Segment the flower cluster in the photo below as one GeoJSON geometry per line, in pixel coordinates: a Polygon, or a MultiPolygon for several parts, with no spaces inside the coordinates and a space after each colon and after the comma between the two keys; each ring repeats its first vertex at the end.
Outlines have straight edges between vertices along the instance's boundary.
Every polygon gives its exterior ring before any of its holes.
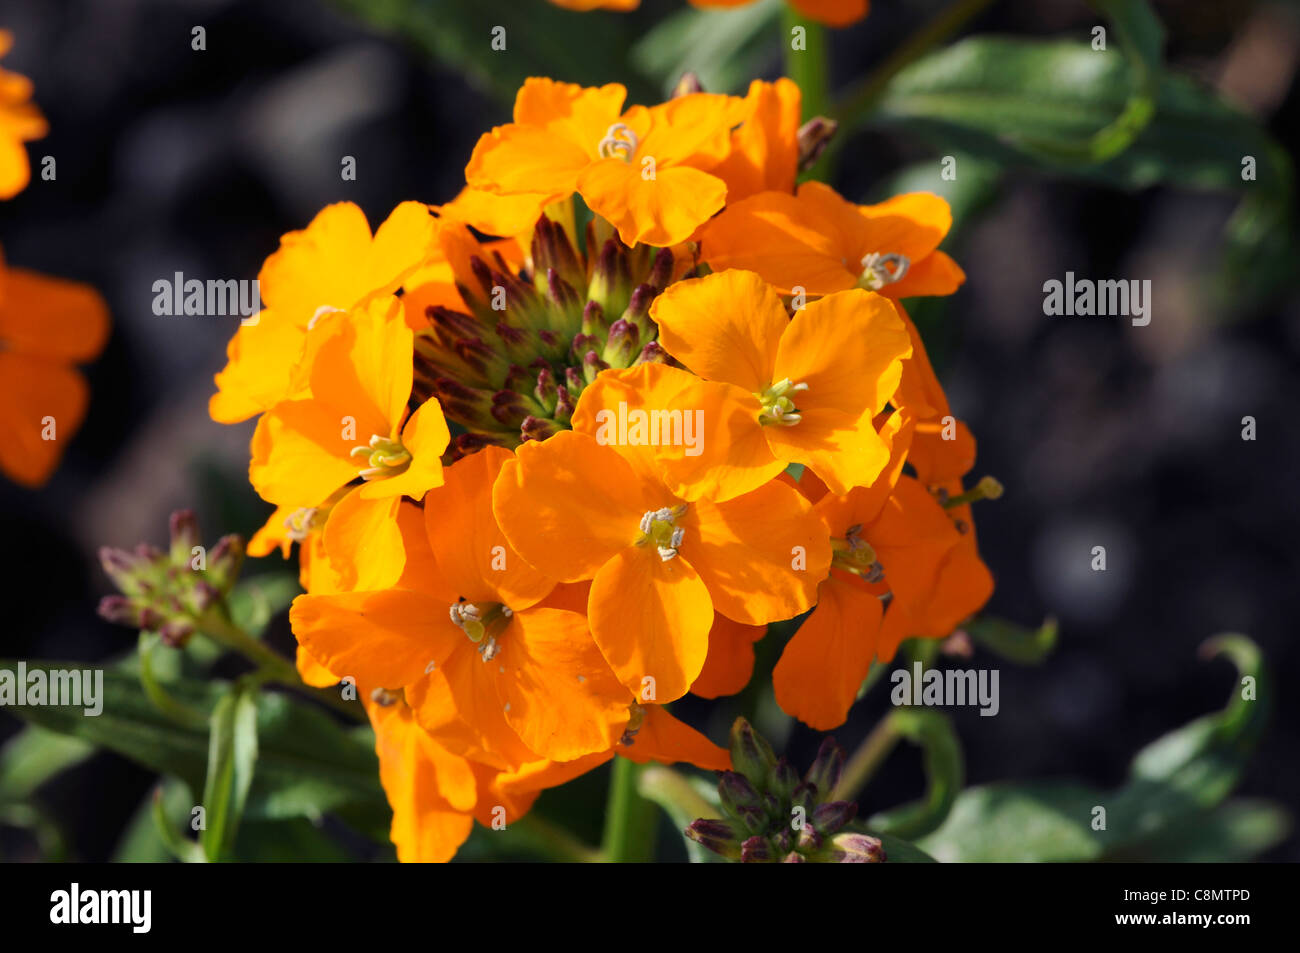
{"type": "MultiPolygon", "coordinates": [[[[26,269],[7,266],[0,253],[0,472],[21,485],[38,488],[50,478],[66,445],[83,420],[89,401],[88,386],[75,365],[94,359],[104,347],[109,327],[108,311],[100,295],[88,286],[47,276],[26,269]]],[[[0,68],[0,199],[11,199],[29,185],[31,171],[24,142],[44,137],[48,123],[32,100],[32,83],[24,77],[0,68]]],[[[0,29],[0,57],[12,46],[12,34],[0,29]]]]}
{"type": "Polygon", "coordinates": [[[708,697],[737,692],[750,680],[756,642],[769,624],[806,615],[775,670],[776,699],[787,712],[822,730],[842,723],[873,660],[889,661],[903,638],[943,638],[986,601],[993,583],[976,550],[970,503],[999,492],[992,481],[965,489],[975,443],[950,409],[900,297],[952,293],[964,275],[938,247],[951,222],[946,202],[924,193],[859,207],[821,184],[795,182],[831,127],[824,119],[800,126],[800,91],[790,81],[755,82],[743,98],[684,88],[661,106],[627,106],[621,85],[587,88],[533,78],[517,93],[513,121],[484,134],[469,157],[464,191],[442,207],[402,203],[374,232],[355,205],[331,205],[267,259],[260,276],[266,308],[233,338],[210,410],[218,422],[257,418],[249,480],[275,511],[248,547],[254,556],[299,544],[303,588],[290,613],[303,679],[319,687],[346,680],[358,687],[372,720],[401,859],[449,859],[477,820],[498,827],[524,813],[538,794],[616,756],[729,769],[731,756],[663,707],[690,692],[708,697]]]}

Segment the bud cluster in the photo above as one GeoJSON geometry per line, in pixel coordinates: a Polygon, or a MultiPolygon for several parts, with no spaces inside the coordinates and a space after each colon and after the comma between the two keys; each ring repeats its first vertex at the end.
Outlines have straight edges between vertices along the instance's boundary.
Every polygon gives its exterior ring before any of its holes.
{"type": "Polygon", "coordinates": [[[103,546],[99,553],[101,565],[122,594],[103,597],[98,608],[99,614],[108,621],[158,633],[164,642],[173,646],[183,645],[196,629],[198,620],[227,596],[238,578],[245,552],[244,540],[238,535],[223,536],[209,552],[201,546],[197,521],[193,512],[186,510],[173,513],[170,520],[170,546],[166,552],[143,542],[132,551],[103,546]]]}
{"type": "Polygon", "coordinates": [[[736,721],[731,731],[731,756],[735,770],[721,773],[718,790],[725,819],[698,819],[685,829],[686,836],[723,857],[742,862],[782,862],[863,863],[882,862],[887,859],[880,841],[870,835],[844,830],[857,813],[855,802],[830,800],[844,765],[844,752],[831,737],[824,741],[813,764],[801,779],[785,757],[778,759],[769,744],[743,718],[736,721]]]}
{"type": "Polygon", "coordinates": [[[670,361],[657,342],[657,329],[649,314],[651,302],[673,280],[677,262],[672,249],[625,245],[613,232],[601,239],[594,222],[588,226],[584,250],[577,248],[565,226],[542,214],[533,229],[528,262],[516,270],[496,251],[489,262],[479,255],[469,256],[469,274],[457,274],[457,287],[468,311],[434,305],[425,309],[430,328],[416,336],[414,395],[420,401],[437,398],[447,418],[468,430],[453,443],[452,455],[458,457],[489,443],[513,448],[525,440],[542,440],[567,427],[579,395],[601,370],[670,361]]]}

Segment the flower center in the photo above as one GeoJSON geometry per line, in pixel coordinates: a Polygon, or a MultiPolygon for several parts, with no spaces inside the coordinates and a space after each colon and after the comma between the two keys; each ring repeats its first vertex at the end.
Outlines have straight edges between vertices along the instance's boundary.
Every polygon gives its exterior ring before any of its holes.
{"type": "Polygon", "coordinates": [[[675,557],[684,539],[684,528],[676,526],[675,520],[685,514],[687,507],[684,503],[672,508],[664,507],[654,511],[647,511],[643,516],[640,523],[641,536],[636,540],[635,545],[643,546],[653,542],[662,561],[667,561],[675,557]]]}
{"type": "Polygon", "coordinates": [[[860,536],[862,528],[861,524],[855,524],[847,529],[843,538],[831,538],[832,566],[857,574],[870,583],[879,582],[883,577],[884,571],[872,546],[860,536]]]}
{"type": "Polygon", "coordinates": [[[858,287],[874,291],[901,280],[906,274],[910,266],[910,259],[902,254],[873,252],[862,257],[861,262],[863,270],[858,282],[858,287]]]}
{"type": "Polygon", "coordinates": [[[316,525],[319,508],[315,507],[307,508],[299,508],[284,519],[284,525],[286,529],[286,536],[294,542],[303,543],[316,525]]]}
{"type": "Polygon", "coordinates": [[[629,126],[622,122],[618,122],[611,125],[598,145],[598,153],[603,158],[617,157],[626,162],[630,162],[639,144],[639,138],[629,126]]]}
{"type": "Polygon", "coordinates": [[[799,423],[802,419],[793,400],[789,395],[808,391],[809,387],[807,383],[792,383],[788,377],[776,383],[770,384],[764,391],[754,394],[759,400],[762,408],[758,417],[760,424],[766,426],[770,425],[793,426],[799,423]]]}
{"type": "Polygon", "coordinates": [[[355,447],[351,452],[351,458],[366,461],[366,467],[359,471],[361,479],[368,481],[396,476],[406,471],[410,464],[412,457],[398,439],[373,435],[367,445],[355,447]]]}
{"type": "Polygon", "coordinates": [[[451,605],[449,614],[452,622],[464,632],[471,642],[475,643],[484,662],[492,661],[500,651],[499,639],[513,617],[513,610],[500,603],[472,603],[462,598],[458,602],[451,605]]]}

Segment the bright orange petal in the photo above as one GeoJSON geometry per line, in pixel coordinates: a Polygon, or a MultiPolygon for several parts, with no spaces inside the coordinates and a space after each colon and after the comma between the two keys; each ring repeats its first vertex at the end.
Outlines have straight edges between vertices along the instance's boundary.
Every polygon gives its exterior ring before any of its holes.
{"type": "Polygon", "coordinates": [[[591,209],[615,227],[624,243],[634,245],[639,242],[664,248],[684,241],[725,205],[726,187],[722,180],[695,168],[684,166],[662,167],[645,165],[644,160],[654,158],[646,154],[628,163],[619,158],[601,159],[586,167],[577,180],[576,187],[591,209]]]}
{"type": "Polygon", "coordinates": [[[80,363],[93,359],[102,351],[109,332],[109,318],[106,304],[100,295],[88,285],[46,276],[21,268],[7,268],[0,279],[3,284],[3,295],[0,300],[0,345],[11,350],[70,363],[80,363]]]}
{"type": "Polygon", "coordinates": [[[701,377],[733,384],[751,392],[760,392],[772,383],[781,337],[791,323],[778,297],[758,275],[745,271],[733,270],[675,283],[657,297],[649,312],[659,326],[659,340],[667,351],[701,377]]]}
{"type": "Polygon", "coordinates": [[[682,557],[663,560],[652,546],[628,548],[616,554],[595,574],[589,600],[589,617],[593,637],[620,681],[642,702],[667,702],[684,695],[703,667],[714,613],[708,590],[693,567],[682,557]]]}
{"type": "Polygon", "coordinates": [[[787,645],[773,673],[773,683],[778,703],[783,711],[820,731],[830,730],[843,724],[872,663],[882,616],[881,601],[857,578],[837,570],[822,584],[818,604],[787,645]]]}
{"type": "Polygon", "coordinates": [[[621,745],[617,750],[620,755],[638,763],[653,761],[664,764],[686,762],[706,770],[720,771],[731,769],[730,752],[711,741],[703,734],[676,718],[660,705],[646,705],[643,723],[631,745],[621,745]]]}
{"type": "Polygon", "coordinates": [[[356,489],[343,497],[330,511],[323,533],[324,551],[337,578],[336,584],[347,590],[380,590],[397,584],[405,566],[405,549],[397,518],[400,502],[398,497],[373,500],[367,499],[356,489]]]}
{"type": "Polygon", "coordinates": [[[0,350],[0,470],[24,487],[39,487],[48,480],[64,451],[80,426],[88,403],[88,388],[82,375],[76,370],[56,361],[0,350]]]}
{"type": "Polygon", "coordinates": [[[776,480],[748,494],[719,504],[702,501],[695,502],[678,522],[686,531],[681,553],[692,561],[708,589],[716,610],[736,621],[756,626],[796,616],[815,604],[818,585],[829,569],[831,552],[822,522],[812,513],[812,507],[796,490],[776,480]]]}
{"type": "Polygon", "coordinates": [[[709,649],[704,668],[691,686],[691,693],[706,698],[715,698],[738,693],[747,685],[752,675],[755,658],[753,645],[766,634],[766,626],[751,626],[735,622],[716,612],[709,638],[709,649]]]}

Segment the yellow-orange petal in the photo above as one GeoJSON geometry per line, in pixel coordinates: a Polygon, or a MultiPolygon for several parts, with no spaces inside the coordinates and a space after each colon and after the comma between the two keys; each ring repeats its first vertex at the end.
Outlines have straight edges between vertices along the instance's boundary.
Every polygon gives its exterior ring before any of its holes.
{"type": "Polygon", "coordinates": [[[355,489],[345,495],[330,511],[322,535],[324,552],[336,577],[334,585],[344,590],[380,590],[395,585],[402,574],[405,566],[405,549],[398,518],[400,501],[398,497],[370,500],[355,489]]]}
{"type": "Polygon", "coordinates": [[[750,493],[722,503],[697,500],[677,523],[686,530],[680,552],[689,558],[706,585],[715,609],[733,620],[756,626],[796,616],[815,604],[818,585],[828,572],[832,552],[821,521],[813,514],[811,505],[796,490],[776,480],[750,493]]]}
{"type": "Polygon", "coordinates": [[[63,453],[80,426],[88,404],[88,386],[78,371],[58,361],[0,350],[0,470],[20,485],[34,488],[43,485],[49,478],[63,453]]]}
{"type": "Polygon", "coordinates": [[[793,192],[799,155],[797,132],[801,122],[801,94],[797,85],[789,79],[781,78],[772,83],[756,80],[752,81],[744,101],[745,116],[739,128],[732,133],[732,149],[727,158],[709,171],[726,182],[728,203],[733,204],[758,193],[769,190],[793,192]]]}
{"type": "Polygon", "coordinates": [[[462,458],[446,470],[444,485],[427,493],[424,509],[425,531],[441,577],[457,594],[470,601],[499,601],[517,611],[528,608],[547,595],[555,585],[555,580],[535,568],[512,547],[498,525],[492,507],[493,484],[504,466],[514,458],[511,452],[499,447],[486,447],[481,451],[462,458]]]}
{"type": "Polygon", "coordinates": [[[590,208],[613,225],[624,243],[633,245],[639,242],[660,247],[669,246],[685,241],[725,204],[726,188],[724,181],[710,174],[688,166],[661,167],[648,161],[654,156],[638,154],[630,163],[618,158],[601,159],[587,166],[577,178],[576,187],[590,208]]]}
{"type": "Polygon", "coordinates": [[[750,392],[760,392],[772,383],[781,338],[791,323],[778,297],[759,276],[749,271],[731,270],[673,284],[657,297],[649,312],[659,327],[659,340],[666,350],[699,376],[736,385],[750,392]]]}
{"type": "Polygon", "coordinates": [[[730,753],[725,749],[715,744],[700,732],[674,717],[662,705],[646,705],[644,720],[631,745],[621,745],[616,749],[619,755],[639,763],[653,761],[663,764],[686,762],[706,770],[721,771],[731,769],[730,753]]]}
{"type": "Polygon", "coordinates": [[[349,432],[349,424],[335,411],[314,400],[283,401],[262,416],[254,433],[249,478],[255,490],[268,502],[295,507],[321,505],[336,491],[357,476],[358,467],[348,454],[353,444],[343,436],[349,432]]]}
{"type": "Polygon", "coordinates": [[[312,335],[320,339],[310,377],[313,399],[356,421],[359,446],[365,444],[373,434],[385,437],[396,436],[410,396],[413,376],[413,333],[405,321],[399,300],[388,295],[349,312],[332,314],[309,334],[308,349],[312,349],[312,335]]]}
{"type": "Polygon", "coordinates": [[[21,268],[7,268],[0,279],[3,284],[3,296],[0,300],[0,345],[9,350],[68,363],[80,363],[93,359],[102,351],[108,336],[109,320],[107,307],[102,297],[88,285],[43,275],[21,268]]]}
{"type": "Polygon", "coordinates": [[[765,635],[767,626],[753,626],[735,622],[716,612],[710,633],[708,654],[703,669],[691,686],[691,693],[706,698],[715,698],[738,693],[747,685],[752,675],[755,658],[753,645],[765,635]]]}
{"type": "Polygon", "coordinates": [[[515,461],[506,461],[493,487],[493,508],[499,526],[512,547],[537,569],[564,582],[576,582],[591,578],[616,553],[632,544],[639,534],[639,526],[643,513],[675,502],[648,492],[629,464],[613,448],[600,446],[592,437],[565,430],[543,442],[526,442],[518,449],[515,461]]]}
{"type": "Polygon", "coordinates": [[[708,635],[714,615],[710,593],[693,566],[681,556],[664,561],[652,545],[628,548],[614,555],[595,575],[590,592],[588,614],[593,637],[618,679],[642,702],[668,702],[685,694],[703,667],[708,647],[708,635]]]}
{"type": "Polygon", "coordinates": [[[778,703],[784,712],[821,731],[829,730],[843,724],[875,655],[882,614],[881,601],[857,578],[837,570],[822,584],[818,604],[786,646],[773,674],[773,683],[778,703]]]}
{"type": "Polygon", "coordinates": [[[589,632],[585,616],[558,609],[534,608],[516,612],[500,641],[498,656],[485,664],[500,669],[496,688],[505,706],[505,718],[526,745],[542,757],[564,762],[611,748],[620,736],[629,718],[627,692],[609,668],[589,632]]]}
{"type": "Polygon", "coordinates": [[[258,313],[252,323],[239,325],[227,345],[227,365],[213,378],[218,389],[209,400],[209,415],[218,423],[237,423],[270,409],[283,400],[307,395],[296,391],[292,384],[293,370],[303,351],[307,332],[301,327],[268,309],[258,313]]]}
{"type": "Polygon", "coordinates": [[[422,677],[431,662],[440,666],[454,650],[466,641],[463,633],[449,621],[447,605],[430,594],[403,590],[389,590],[377,592],[352,592],[327,595],[301,595],[294,600],[290,612],[290,623],[296,637],[316,659],[341,678],[352,676],[359,685],[399,689],[422,677]]]}

